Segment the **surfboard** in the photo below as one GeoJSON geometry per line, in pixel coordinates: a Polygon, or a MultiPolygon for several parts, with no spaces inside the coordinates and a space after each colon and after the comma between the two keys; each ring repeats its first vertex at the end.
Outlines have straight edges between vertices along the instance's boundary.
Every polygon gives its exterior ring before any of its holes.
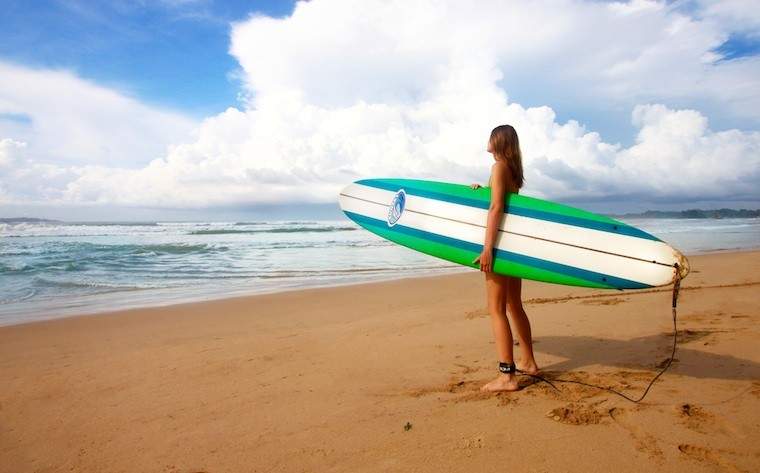
{"type": "MultiPolygon", "coordinates": [[[[493,272],[501,274],[562,285],[617,289],[641,289],[667,285],[674,282],[677,272],[683,279],[689,272],[688,260],[677,250],[653,235],[620,221],[577,208],[545,200],[508,192],[494,250],[493,272]]],[[[339,194],[339,206],[346,216],[361,227],[383,238],[420,252],[469,267],[480,268],[473,261],[483,250],[491,190],[487,187],[472,189],[469,185],[423,180],[393,178],[361,179],[343,188],[339,194]]]]}

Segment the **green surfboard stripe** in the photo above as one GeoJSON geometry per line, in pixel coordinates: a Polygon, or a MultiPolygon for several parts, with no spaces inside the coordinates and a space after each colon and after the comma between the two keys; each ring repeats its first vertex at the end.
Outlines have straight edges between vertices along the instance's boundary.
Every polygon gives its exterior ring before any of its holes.
{"type": "MultiPolygon", "coordinates": [[[[418,237],[395,232],[386,226],[374,225],[362,222],[356,222],[368,230],[386,239],[418,251],[456,263],[474,268],[479,267],[471,262],[480,254],[418,237]]],[[[522,278],[566,285],[610,289],[614,286],[601,284],[594,281],[579,278],[511,261],[507,261],[497,257],[494,261],[494,271],[502,274],[511,275],[522,278]]]]}
{"type": "MultiPolygon", "coordinates": [[[[467,185],[411,179],[385,178],[372,180],[400,186],[409,186],[428,191],[447,194],[467,199],[479,200],[490,203],[491,190],[488,186],[473,190],[467,185]]],[[[551,202],[518,194],[513,194],[508,197],[510,205],[524,208],[591,220],[621,226],[629,226],[624,223],[608,217],[561,204],[551,202]]]]}

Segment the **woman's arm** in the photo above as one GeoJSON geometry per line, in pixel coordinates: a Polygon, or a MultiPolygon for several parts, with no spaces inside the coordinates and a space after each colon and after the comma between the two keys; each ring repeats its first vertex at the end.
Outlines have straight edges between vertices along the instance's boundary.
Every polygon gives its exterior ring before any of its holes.
{"type": "Polygon", "coordinates": [[[508,167],[502,163],[495,163],[492,174],[491,199],[488,213],[487,224],[484,247],[493,249],[498,234],[498,230],[504,210],[504,205],[508,167]]]}
{"type": "Polygon", "coordinates": [[[508,168],[506,164],[498,162],[493,165],[492,174],[491,199],[487,217],[484,246],[481,254],[473,263],[480,261],[480,270],[489,272],[492,272],[493,251],[497,237],[500,223],[502,219],[504,210],[504,204],[508,174],[508,168]]]}

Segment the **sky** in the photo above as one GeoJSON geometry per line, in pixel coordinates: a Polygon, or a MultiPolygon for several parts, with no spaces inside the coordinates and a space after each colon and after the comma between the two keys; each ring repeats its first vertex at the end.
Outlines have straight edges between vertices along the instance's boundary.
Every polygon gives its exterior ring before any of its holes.
{"type": "Polygon", "coordinates": [[[248,218],[340,218],[336,194],[349,182],[368,177],[408,177],[466,183],[487,181],[492,157],[484,150],[491,128],[504,123],[514,124],[520,137],[526,181],[522,193],[609,214],[662,208],[760,208],[760,13],[755,0],[628,1],[551,0],[527,2],[484,0],[473,5],[453,0],[363,1],[361,10],[349,0],[269,1],[174,0],[152,1],[4,1],[0,18],[0,217],[26,216],[75,220],[227,219],[248,218]]]}

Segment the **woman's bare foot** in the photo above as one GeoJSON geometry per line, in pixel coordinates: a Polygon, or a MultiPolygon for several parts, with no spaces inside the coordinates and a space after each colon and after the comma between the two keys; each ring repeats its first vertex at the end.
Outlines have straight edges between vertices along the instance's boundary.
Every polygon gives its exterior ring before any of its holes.
{"type": "Polygon", "coordinates": [[[481,391],[488,391],[492,392],[503,391],[515,391],[519,389],[518,384],[516,376],[513,374],[507,374],[501,373],[497,378],[490,382],[480,388],[481,391]]]}
{"type": "Polygon", "coordinates": [[[517,371],[525,373],[534,375],[539,373],[539,369],[535,361],[534,360],[530,362],[520,366],[517,366],[517,371]]]}

